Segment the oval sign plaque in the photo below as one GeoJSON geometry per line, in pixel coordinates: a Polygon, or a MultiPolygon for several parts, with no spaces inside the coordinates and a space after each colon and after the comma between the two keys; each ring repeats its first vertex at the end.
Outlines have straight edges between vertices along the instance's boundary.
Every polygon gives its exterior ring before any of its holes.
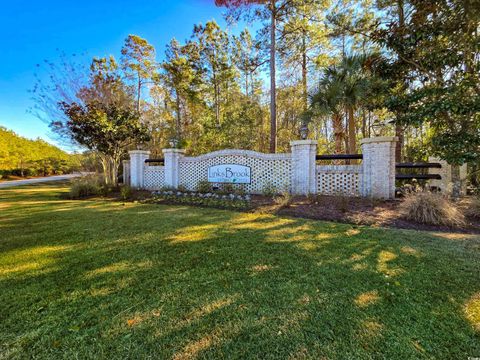
{"type": "Polygon", "coordinates": [[[250,184],[251,182],[251,171],[250,167],[242,165],[234,164],[224,164],[220,165],[216,165],[208,167],[208,182],[217,183],[227,183],[250,184]]]}

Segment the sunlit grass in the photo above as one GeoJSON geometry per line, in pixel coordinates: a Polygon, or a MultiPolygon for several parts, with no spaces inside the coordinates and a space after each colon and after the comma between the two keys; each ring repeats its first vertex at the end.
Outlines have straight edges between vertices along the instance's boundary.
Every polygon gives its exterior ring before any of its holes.
{"type": "Polygon", "coordinates": [[[361,227],[349,225],[191,207],[135,204],[100,200],[72,201],[61,199],[58,194],[67,189],[63,186],[51,184],[0,190],[0,359],[45,358],[101,358],[108,359],[141,358],[176,359],[211,358],[266,359],[357,359],[464,358],[480,356],[480,240],[474,236],[440,234],[361,227]]]}

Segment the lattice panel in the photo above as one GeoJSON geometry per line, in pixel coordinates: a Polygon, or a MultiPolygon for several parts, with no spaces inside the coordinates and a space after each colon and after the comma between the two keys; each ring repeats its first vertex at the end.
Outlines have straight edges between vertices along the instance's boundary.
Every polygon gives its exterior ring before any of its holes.
{"type": "Polygon", "coordinates": [[[185,186],[190,190],[195,190],[197,186],[198,182],[207,180],[208,167],[215,165],[226,164],[237,164],[251,167],[251,184],[242,184],[246,192],[253,193],[261,193],[264,187],[268,185],[273,185],[280,191],[291,186],[291,161],[290,154],[265,154],[248,151],[242,151],[243,154],[232,154],[227,150],[201,156],[194,158],[184,158],[180,163],[180,184],[185,186]]]}
{"type": "Polygon", "coordinates": [[[360,192],[360,186],[361,166],[353,165],[337,165],[335,166],[317,166],[317,190],[318,194],[333,195],[337,195],[339,194],[353,196],[358,196],[360,192]]]}
{"type": "Polygon", "coordinates": [[[157,190],[161,188],[165,185],[165,181],[164,166],[150,166],[146,165],[144,168],[144,187],[149,190],[157,190]]]}

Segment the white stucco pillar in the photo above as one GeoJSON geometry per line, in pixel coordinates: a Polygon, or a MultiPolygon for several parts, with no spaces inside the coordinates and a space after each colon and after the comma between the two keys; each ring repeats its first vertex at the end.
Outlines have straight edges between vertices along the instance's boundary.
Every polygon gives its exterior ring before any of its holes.
{"type": "Polygon", "coordinates": [[[181,160],[184,156],[185,150],[181,149],[163,149],[164,159],[165,183],[165,185],[170,187],[177,188],[179,185],[180,172],[179,171],[179,165],[181,160]]]}
{"type": "Polygon", "coordinates": [[[316,193],[316,162],[317,140],[298,140],[290,142],[292,153],[292,163],[291,170],[292,168],[291,181],[291,192],[294,194],[304,195],[316,193]]]}
{"type": "MultiPolygon", "coordinates": [[[[439,188],[442,193],[451,194],[453,188],[452,175],[452,166],[445,161],[435,157],[429,157],[428,161],[432,163],[440,163],[442,168],[429,168],[428,171],[429,174],[437,174],[441,176],[441,179],[435,179],[429,180],[429,185],[435,187],[439,188]]],[[[467,164],[465,164],[460,167],[461,195],[465,195],[467,191],[467,164]]]]}
{"type": "Polygon", "coordinates": [[[138,150],[129,151],[130,159],[130,186],[131,186],[137,189],[140,189],[144,187],[144,174],[145,160],[149,158],[150,151],[138,150]]]}
{"type": "Polygon", "coordinates": [[[396,137],[376,137],[374,138],[367,138],[362,140],[361,144],[363,156],[362,166],[363,170],[362,182],[360,186],[362,196],[381,199],[393,199],[395,196],[395,149],[396,137]]]}

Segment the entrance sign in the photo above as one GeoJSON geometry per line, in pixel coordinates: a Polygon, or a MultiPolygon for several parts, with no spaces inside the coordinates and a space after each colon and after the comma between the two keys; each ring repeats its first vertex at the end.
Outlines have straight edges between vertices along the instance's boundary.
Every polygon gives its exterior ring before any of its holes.
{"type": "Polygon", "coordinates": [[[247,184],[251,184],[251,170],[249,166],[245,166],[236,164],[222,164],[208,167],[208,182],[217,183],[228,183],[247,184]]]}

